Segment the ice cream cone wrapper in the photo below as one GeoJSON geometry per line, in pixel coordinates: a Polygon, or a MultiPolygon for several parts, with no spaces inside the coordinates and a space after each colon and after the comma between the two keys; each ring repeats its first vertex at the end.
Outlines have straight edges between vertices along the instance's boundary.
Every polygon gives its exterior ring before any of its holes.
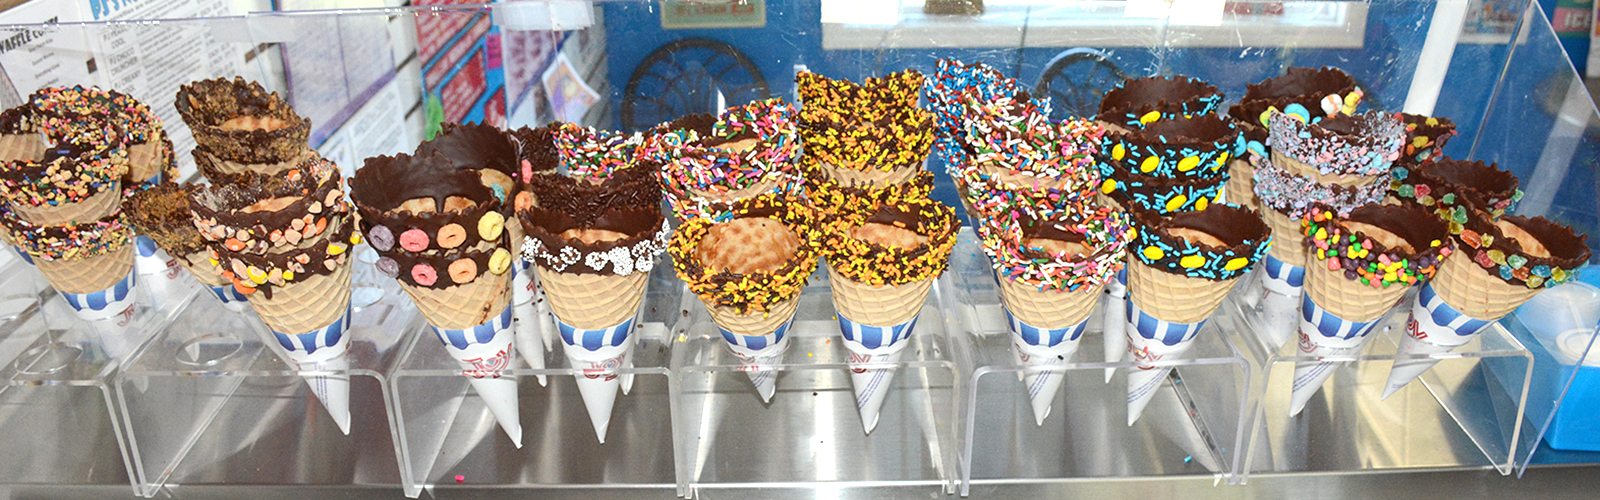
{"type": "Polygon", "coordinates": [[[1263,258],[1256,274],[1261,282],[1263,288],[1259,302],[1260,311],[1259,318],[1262,334],[1276,346],[1281,347],[1293,337],[1299,328],[1300,308],[1305,279],[1305,268],[1287,263],[1269,254],[1263,258]]]}
{"type": "Polygon", "coordinates": [[[582,370],[582,374],[576,375],[577,383],[600,443],[604,443],[617,393],[623,384],[622,375],[617,371],[631,366],[631,346],[636,341],[632,333],[635,319],[630,317],[620,324],[600,329],[583,329],[565,323],[558,315],[556,321],[560,336],[565,346],[564,352],[572,368],[582,370]]]}
{"type": "MultiPolygon", "coordinates": [[[[1102,310],[1102,335],[1104,339],[1104,354],[1106,362],[1120,362],[1128,349],[1126,333],[1127,329],[1127,298],[1126,289],[1127,277],[1125,268],[1118,272],[1116,279],[1105,285],[1105,304],[1102,310]]],[[[1105,380],[1108,384],[1114,376],[1116,368],[1106,368],[1105,373],[1105,380]]]]}
{"type": "MultiPolygon", "coordinates": [[[[1301,305],[1301,319],[1299,331],[1299,350],[1301,356],[1325,357],[1350,355],[1359,352],[1369,337],[1370,332],[1381,316],[1365,321],[1346,320],[1319,306],[1308,293],[1303,297],[1301,305]]],[[[1320,389],[1342,362],[1313,361],[1309,362],[1297,362],[1292,387],[1290,416],[1298,415],[1307,403],[1320,389]]]]}
{"type": "Polygon", "coordinates": [[[223,286],[212,286],[208,287],[214,297],[220,301],[225,309],[234,312],[243,312],[249,308],[249,301],[248,296],[241,294],[233,285],[225,285],[223,286]]]}
{"type": "Polygon", "coordinates": [[[1181,357],[1194,343],[1194,339],[1209,318],[1205,318],[1193,323],[1175,323],[1161,320],[1143,311],[1135,300],[1129,300],[1127,304],[1128,339],[1128,351],[1139,368],[1128,373],[1128,426],[1137,421],[1171,370],[1170,366],[1156,367],[1154,362],[1181,357]]]}
{"type": "MultiPolygon", "coordinates": [[[[543,301],[538,289],[535,274],[529,270],[527,261],[519,258],[512,265],[512,302],[516,344],[519,353],[532,369],[539,370],[545,369],[546,335],[544,330],[554,330],[553,324],[547,327],[549,312],[537,306],[543,301]]],[[[541,387],[547,386],[547,376],[538,374],[536,378],[541,387]]]]}
{"type": "MultiPolygon", "coordinates": [[[[1023,367],[1044,367],[1065,365],[1079,347],[1079,341],[1088,324],[1087,313],[1078,324],[1064,328],[1049,330],[1035,328],[1023,323],[1008,312],[1011,328],[1013,353],[1017,364],[1023,367]]],[[[1037,425],[1041,425],[1050,414],[1053,402],[1064,379],[1065,373],[1058,370],[1052,371],[1023,372],[1023,378],[1037,425]]]]}
{"type": "MultiPolygon", "coordinates": [[[[273,328],[273,336],[285,350],[288,358],[303,370],[331,370],[329,362],[344,357],[349,345],[350,311],[347,300],[341,314],[328,324],[307,331],[285,332],[273,328]]],[[[303,376],[314,393],[344,433],[348,434],[350,418],[349,403],[349,378],[347,374],[341,376],[323,375],[313,375],[303,376]]]]}
{"type": "Polygon", "coordinates": [[[512,308],[508,305],[498,314],[478,325],[465,329],[448,329],[430,326],[444,345],[446,350],[459,364],[468,380],[507,435],[519,449],[522,445],[522,436],[516,378],[502,376],[503,371],[511,367],[513,360],[513,341],[514,333],[512,308]]]}
{"type": "Polygon", "coordinates": [[[86,293],[74,293],[60,292],[62,296],[75,311],[76,316],[89,323],[96,332],[107,338],[123,340],[137,314],[135,293],[138,283],[137,275],[130,268],[121,280],[102,290],[86,293]]]}
{"type": "Polygon", "coordinates": [[[135,259],[135,269],[141,283],[145,288],[153,309],[168,309],[195,291],[196,283],[188,279],[184,270],[174,258],[156,246],[153,240],[146,236],[138,235],[135,241],[136,254],[135,259]]]}
{"type": "Polygon", "coordinates": [[[865,433],[870,434],[877,425],[882,407],[895,374],[895,368],[863,367],[870,364],[890,364],[899,362],[907,339],[915,329],[916,315],[904,323],[887,327],[871,326],[856,322],[841,313],[838,317],[848,353],[847,363],[850,367],[852,384],[856,398],[856,403],[865,433]]]}
{"type": "MultiPolygon", "coordinates": [[[[1397,355],[1424,355],[1448,352],[1467,343],[1494,320],[1479,319],[1458,310],[1447,303],[1435,290],[1435,283],[1429,282],[1422,287],[1413,302],[1405,333],[1400,342],[1397,355]]],[[[1394,362],[1382,396],[1385,399],[1431,368],[1438,361],[1433,359],[1405,359],[1397,358],[1394,362]]],[[[1485,273],[1481,273],[1487,278],[1492,278],[1485,273]]]]}
{"type": "Polygon", "coordinates": [[[769,334],[761,335],[747,335],[731,331],[718,324],[718,330],[739,362],[738,370],[745,372],[765,404],[770,402],[775,390],[778,372],[770,368],[774,365],[779,364],[789,344],[787,334],[793,323],[793,309],[788,312],[787,319],[769,334]]]}

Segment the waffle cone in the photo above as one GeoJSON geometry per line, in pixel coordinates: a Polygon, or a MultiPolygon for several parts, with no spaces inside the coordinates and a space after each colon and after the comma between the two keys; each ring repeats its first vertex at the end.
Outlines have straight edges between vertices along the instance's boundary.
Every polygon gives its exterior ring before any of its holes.
{"type": "Polygon", "coordinates": [[[1464,255],[1451,258],[1446,258],[1431,282],[1433,288],[1446,303],[1460,312],[1476,319],[1491,321],[1500,319],[1536,295],[1542,288],[1532,288],[1510,284],[1477,265],[1464,255]]]}
{"type": "Polygon", "coordinates": [[[830,178],[841,185],[854,187],[869,186],[876,188],[881,188],[904,183],[913,178],[922,169],[916,168],[899,168],[887,171],[875,168],[864,170],[857,170],[829,165],[825,165],[823,169],[830,178]]]}
{"type": "Polygon", "coordinates": [[[510,272],[498,275],[486,273],[469,283],[441,289],[415,286],[400,282],[401,286],[412,299],[428,322],[435,327],[447,329],[467,329],[481,324],[500,314],[510,302],[511,297],[509,281],[510,272]]]}
{"type": "Polygon", "coordinates": [[[293,334],[309,332],[331,324],[347,311],[350,299],[351,264],[347,262],[333,273],[326,275],[314,275],[302,281],[285,286],[275,288],[270,299],[262,293],[252,294],[250,302],[265,323],[275,331],[293,334]]]}
{"type": "Polygon", "coordinates": [[[253,173],[267,175],[275,175],[303,163],[317,153],[308,149],[293,158],[282,162],[261,164],[245,163],[229,160],[224,160],[199,150],[194,152],[197,165],[207,178],[216,181],[239,176],[248,173],[253,173]]]}
{"type": "Polygon", "coordinates": [[[737,309],[725,306],[714,306],[709,308],[712,319],[719,326],[738,335],[751,336],[759,336],[770,335],[794,316],[798,305],[799,293],[792,298],[770,305],[765,312],[758,311],[747,314],[742,313],[737,309]]]}
{"type": "Polygon", "coordinates": [[[1166,272],[1133,259],[1128,266],[1128,292],[1137,306],[1152,316],[1167,322],[1188,324],[1200,322],[1210,317],[1238,278],[1216,281],[1166,272]]]}
{"type": "Polygon", "coordinates": [[[134,264],[133,244],[125,244],[120,248],[103,254],[82,259],[59,259],[53,260],[35,259],[36,266],[52,286],[60,292],[80,294],[100,291],[111,287],[127,276],[134,264]]]}
{"type": "Polygon", "coordinates": [[[1001,279],[999,287],[1006,309],[1019,320],[1030,326],[1052,330],[1075,326],[1087,318],[1101,297],[1102,286],[1084,287],[1076,291],[1040,290],[1030,285],[1020,284],[1010,279],[1001,279]]]}
{"type": "Polygon", "coordinates": [[[1307,261],[1307,254],[1300,221],[1291,218],[1287,215],[1274,209],[1268,208],[1260,211],[1261,217],[1271,230],[1272,242],[1268,249],[1269,254],[1287,264],[1304,267],[1307,261]]]}
{"type": "Polygon", "coordinates": [[[210,262],[209,252],[203,250],[198,252],[194,252],[176,259],[179,264],[187,270],[200,282],[208,286],[224,286],[230,284],[228,280],[220,276],[217,266],[210,262]]]}
{"type": "Polygon", "coordinates": [[[896,286],[873,286],[851,280],[837,273],[830,265],[828,270],[832,292],[832,300],[838,313],[853,321],[864,325],[885,327],[901,325],[914,319],[920,311],[933,282],[929,279],[896,286]]]}
{"type": "Polygon", "coordinates": [[[553,271],[541,266],[534,267],[553,313],[563,322],[579,329],[603,329],[621,324],[636,314],[642,301],[648,273],[638,272],[622,275],[610,275],[563,273],[553,271]]]}
{"type": "Polygon", "coordinates": [[[137,182],[142,182],[162,172],[166,156],[163,151],[164,144],[157,140],[151,140],[144,143],[130,146],[128,150],[129,172],[132,179],[137,182]]]}
{"type": "Polygon", "coordinates": [[[1344,320],[1358,322],[1368,322],[1384,316],[1404,294],[1408,287],[1396,284],[1385,287],[1375,287],[1362,283],[1359,279],[1355,280],[1346,279],[1342,270],[1336,271],[1328,269],[1324,261],[1318,261],[1307,267],[1305,279],[1305,291],[1316,305],[1344,320]]]}
{"type": "Polygon", "coordinates": [[[1289,173],[1309,178],[1324,185],[1336,185],[1348,187],[1368,186],[1387,179],[1387,174],[1374,176],[1338,175],[1323,174],[1318,169],[1296,159],[1289,157],[1278,151],[1273,151],[1271,155],[1271,161],[1274,166],[1289,173]]]}
{"type": "Polygon", "coordinates": [[[1254,183],[1253,179],[1254,169],[1248,160],[1236,158],[1229,161],[1229,173],[1230,177],[1225,187],[1226,197],[1229,203],[1256,210],[1257,204],[1254,192],[1254,183]]]}
{"type": "Polygon", "coordinates": [[[47,148],[41,135],[40,134],[10,134],[0,135],[0,161],[6,162],[24,159],[35,160],[43,158],[47,148]]]}
{"type": "Polygon", "coordinates": [[[101,188],[100,192],[76,203],[66,203],[55,205],[30,206],[25,203],[12,203],[11,207],[18,217],[32,224],[40,226],[56,226],[80,224],[96,221],[111,215],[119,208],[122,201],[122,193],[120,182],[115,181],[101,188]]]}

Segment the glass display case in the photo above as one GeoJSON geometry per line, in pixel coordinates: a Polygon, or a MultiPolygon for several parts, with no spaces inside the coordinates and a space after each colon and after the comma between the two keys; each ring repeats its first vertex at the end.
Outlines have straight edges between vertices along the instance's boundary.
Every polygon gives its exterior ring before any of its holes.
{"type": "MultiPolygon", "coordinates": [[[[1349,357],[1311,358],[1265,333],[1253,278],[1243,278],[1180,358],[1164,360],[1148,406],[1129,419],[1127,377],[1150,366],[1105,356],[1101,303],[1076,354],[1050,366],[1031,363],[1014,352],[994,271],[965,215],[967,225],[908,334],[906,356],[863,363],[844,343],[828,273],[819,269],[805,286],[781,356],[751,361],[730,350],[708,311],[663,259],[650,271],[629,366],[583,367],[569,361],[547,308],[530,317],[541,342],[517,348],[493,382],[512,387],[521,443],[414,305],[366,246],[355,247],[348,355],[329,363],[295,363],[252,309],[235,310],[182,274],[174,286],[136,286],[133,307],[120,317],[87,322],[15,251],[0,257],[0,457],[0,491],[131,491],[137,496],[181,495],[185,488],[295,486],[317,491],[441,494],[484,488],[673,492],[681,498],[809,488],[945,495],[1090,482],[1110,488],[1147,480],[1197,479],[1220,488],[1376,471],[1489,470],[1508,476],[1536,463],[1600,463],[1600,454],[1551,447],[1581,446],[1569,404],[1591,405],[1593,323],[1550,327],[1549,309],[1522,309],[1455,351],[1422,355],[1399,352],[1408,310],[1397,306],[1376,328],[1375,340],[1349,357]],[[1297,417],[1288,395],[1297,363],[1343,365],[1297,417]],[[889,373],[877,417],[864,422],[856,376],[889,373]],[[1438,362],[1418,382],[1384,395],[1391,364],[1419,360],[1438,362]],[[612,409],[597,417],[582,383],[598,378],[622,381],[612,409]],[[1036,380],[1060,379],[1054,398],[1030,405],[1036,380]]],[[[1599,234],[1599,113],[1537,4],[1458,0],[1286,1],[599,0],[453,1],[190,0],[168,4],[36,0],[0,13],[0,109],[21,105],[35,87],[82,84],[119,89],[149,104],[171,135],[182,180],[198,180],[193,140],[174,103],[179,84],[238,75],[279,93],[311,123],[310,146],[350,176],[367,158],[411,151],[446,122],[480,122],[507,129],[559,121],[632,132],[681,117],[775,97],[798,103],[795,76],[804,71],[855,81],[910,68],[931,76],[940,57],[987,64],[1053,103],[1051,119],[1093,116],[1106,91],[1127,77],[1186,75],[1216,84],[1232,104],[1250,85],[1295,67],[1338,66],[1358,80],[1366,109],[1449,117],[1459,133],[1442,149],[1447,156],[1495,163],[1519,177],[1524,194],[1514,213],[1546,216],[1585,234],[1599,234]]],[[[930,154],[935,201],[962,206],[942,158],[930,154]]]]}

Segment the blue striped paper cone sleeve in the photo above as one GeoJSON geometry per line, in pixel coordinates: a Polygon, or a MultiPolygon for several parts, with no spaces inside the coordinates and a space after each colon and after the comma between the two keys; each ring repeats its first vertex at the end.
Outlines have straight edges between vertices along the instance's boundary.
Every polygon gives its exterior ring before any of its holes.
{"type": "Polygon", "coordinates": [[[1304,293],[1305,276],[1306,268],[1288,264],[1269,254],[1263,258],[1255,274],[1261,282],[1263,292],[1259,301],[1256,318],[1258,331],[1269,340],[1272,345],[1280,347],[1296,336],[1300,320],[1301,297],[1304,293]]]}
{"type": "Polygon", "coordinates": [[[746,374],[764,402],[770,402],[774,393],[778,373],[769,367],[779,363],[790,342],[786,333],[793,326],[793,312],[790,311],[788,320],[781,324],[769,335],[740,335],[718,325],[717,329],[738,361],[738,369],[746,374]]]}
{"type": "MultiPolygon", "coordinates": [[[[1015,362],[1024,368],[1031,367],[1062,366],[1069,362],[1079,345],[1079,341],[1090,319],[1086,316],[1080,323],[1066,328],[1051,330],[1038,329],[1023,323],[1008,312],[1007,316],[1010,321],[1012,350],[1015,362]],[[1050,339],[1060,339],[1051,346],[1050,339]]],[[[1052,405],[1066,374],[1058,370],[1021,373],[1037,425],[1041,425],[1051,412],[1052,405]]]]}
{"type": "Polygon", "coordinates": [[[1191,323],[1178,323],[1163,321],[1145,312],[1132,300],[1127,300],[1128,352],[1139,368],[1129,371],[1127,397],[1129,426],[1136,422],[1171,370],[1171,366],[1156,367],[1154,362],[1181,357],[1194,343],[1194,339],[1207,320],[1191,323]]]}
{"type": "MultiPolygon", "coordinates": [[[[1105,289],[1106,296],[1102,310],[1102,329],[1105,362],[1118,362],[1122,360],[1127,351],[1126,327],[1127,297],[1126,291],[1127,277],[1125,267],[1117,273],[1116,279],[1106,284],[1105,289]]],[[[1106,368],[1105,373],[1105,382],[1109,383],[1114,375],[1116,368],[1106,368]]]]}
{"type": "MultiPolygon", "coordinates": [[[[352,327],[350,310],[347,305],[345,312],[331,323],[310,332],[290,333],[276,331],[272,332],[279,345],[285,349],[288,358],[303,371],[341,371],[349,369],[345,356],[350,340],[348,332],[352,327]]],[[[308,385],[330,416],[345,434],[349,433],[351,417],[349,407],[349,373],[327,375],[302,375],[308,385]]]]}
{"type": "MultiPolygon", "coordinates": [[[[1449,352],[1469,341],[1494,321],[1475,318],[1459,311],[1446,302],[1434,289],[1434,283],[1430,282],[1421,288],[1413,301],[1406,327],[1405,335],[1401,338],[1397,355],[1425,355],[1449,352]]],[[[1385,399],[1431,368],[1439,360],[1431,359],[1403,359],[1397,357],[1392,366],[1382,397],[1385,399]]]]}
{"type": "Polygon", "coordinates": [[[898,325],[883,327],[865,325],[851,320],[839,313],[838,319],[847,352],[847,358],[858,411],[861,416],[864,432],[868,434],[876,427],[882,406],[895,373],[895,368],[863,367],[868,364],[897,364],[906,345],[905,341],[913,332],[918,317],[914,316],[908,321],[898,325]]]}
{"type": "Polygon", "coordinates": [[[134,271],[129,269],[128,274],[121,280],[104,290],[82,294],[60,292],[60,294],[75,311],[75,315],[86,322],[97,335],[103,345],[104,350],[113,358],[118,358],[134,349],[136,342],[136,336],[128,334],[135,324],[138,315],[137,296],[138,280],[134,271]]]}
{"type": "Polygon", "coordinates": [[[229,285],[208,287],[212,295],[218,299],[227,310],[235,312],[241,312],[249,308],[249,300],[247,296],[238,292],[236,288],[231,284],[229,285]]]}
{"type": "MultiPolygon", "coordinates": [[[[532,369],[539,370],[546,368],[544,354],[549,340],[554,338],[544,330],[554,331],[554,327],[548,318],[549,314],[547,309],[541,310],[542,297],[537,285],[536,273],[532,272],[526,260],[518,258],[513,262],[512,271],[513,311],[516,347],[521,357],[532,369]]],[[[542,387],[547,385],[547,377],[543,375],[536,375],[536,379],[542,387]]]]}
{"type": "Polygon", "coordinates": [[[187,297],[195,290],[198,284],[188,278],[188,274],[173,257],[156,246],[153,240],[143,235],[138,235],[135,240],[135,269],[154,309],[165,309],[187,297]]]}
{"type": "Polygon", "coordinates": [[[635,318],[630,318],[618,325],[601,329],[582,329],[564,323],[558,315],[555,320],[559,335],[565,345],[564,352],[572,368],[583,371],[575,377],[597,437],[600,443],[604,443],[616,397],[623,384],[623,375],[617,372],[622,369],[631,368],[631,346],[636,341],[633,333],[635,318]]]}
{"type": "Polygon", "coordinates": [[[452,358],[456,360],[469,382],[506,434],[519,449],[522,444],[522,439],[516,378],[503,376],[503,371],[512,367],[514,330],[512,306],[508,304],[500,313],[473,327],[462,329],[449,329],[430,326],[452,358]]]}
{"type": "MultiPolygon", "coordinates": [[[[1354,355],[1359,352],[1370,337],[1371,330],[1382,318],[1364,322],[1345,320],[1318,305],[1309,294],[1304,294],[1301,301],[1301,311],[1299,329],[1299,351],[1301,356],[1321,357],[1354,355]]],[[[1298,415],[1310,399],[1344,362],[1313,361],[1296,363],[1292,388],[1290,416],[1298,415]]]]}

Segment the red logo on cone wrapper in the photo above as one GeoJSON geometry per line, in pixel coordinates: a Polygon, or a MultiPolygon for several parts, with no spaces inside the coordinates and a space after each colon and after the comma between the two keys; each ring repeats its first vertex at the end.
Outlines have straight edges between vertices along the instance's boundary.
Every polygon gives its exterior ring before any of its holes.
{"type": "Polygon", "coordinates": [[[501,350],[494,355],[488,358],[478,358],[465,361],[471,363],[474,367],[470,370],[463,370],[463,375],[474,378],[499,378],[501,375],[501,371],[509,365],[509,354],[508,350],[501,350]]]}
{"type": "Polygon", "coordinates": [[[1299,336],[1298,347],[1301,353],[1306,354],[1310,354],[1315,350],[1315,346],[1308,335],[1303,332],[1301,332],[1299,336]]]}
{"type": "Polygon", "coordinates": [[[171,259],[166,262],[167,271],[166,272],[166,279],[171,280],[178,279],[181,269],[175,259],[171,259]]]}
{"type": "Polygon", "coordinates": [[[1161,360],[1162,356],[1150,352],[1147,346],[1142,348],[1133,348],[1129,350],[1133,354],[1134,360],[1137,363],[1140,370],[1148,370],[1156,368],[1151,363],[1161,360]]]}
{"type": "MultiPolygon", "coordinates": [[[[872,360],[870,355],[859,354],[852,352],[847,353],[848,358],[847,358],[850,363],[868,363],[872,360]]],[[[867,370],[863,368],[851,368],[852,372],[859,374],[867,373],[867,370]]]]}
{"type": "Polygon", "coordinates": [[[117,323],[117,327],[124,327],[131,323],[135,314],[135,309],[133,305],[131,305],[115,315],[120,317],[117,323]]]}
{"type": "Polygon", "coordinates": [[[621,365],[621,355],[601,362],[591,362],[590,367],[583,370],[584,376],[590,379],[599,379],[603,377],[606,382],[618,378],[615,372],[621,365]]]}
{"type": "Polygon", "coordinates": [[[1421,330],[1419,323],[1414,316],[1408,318],[1407,329],[1408,335],[1415,339],[1422,340],[1428,337],[1426,333],[1421,330]]]}

